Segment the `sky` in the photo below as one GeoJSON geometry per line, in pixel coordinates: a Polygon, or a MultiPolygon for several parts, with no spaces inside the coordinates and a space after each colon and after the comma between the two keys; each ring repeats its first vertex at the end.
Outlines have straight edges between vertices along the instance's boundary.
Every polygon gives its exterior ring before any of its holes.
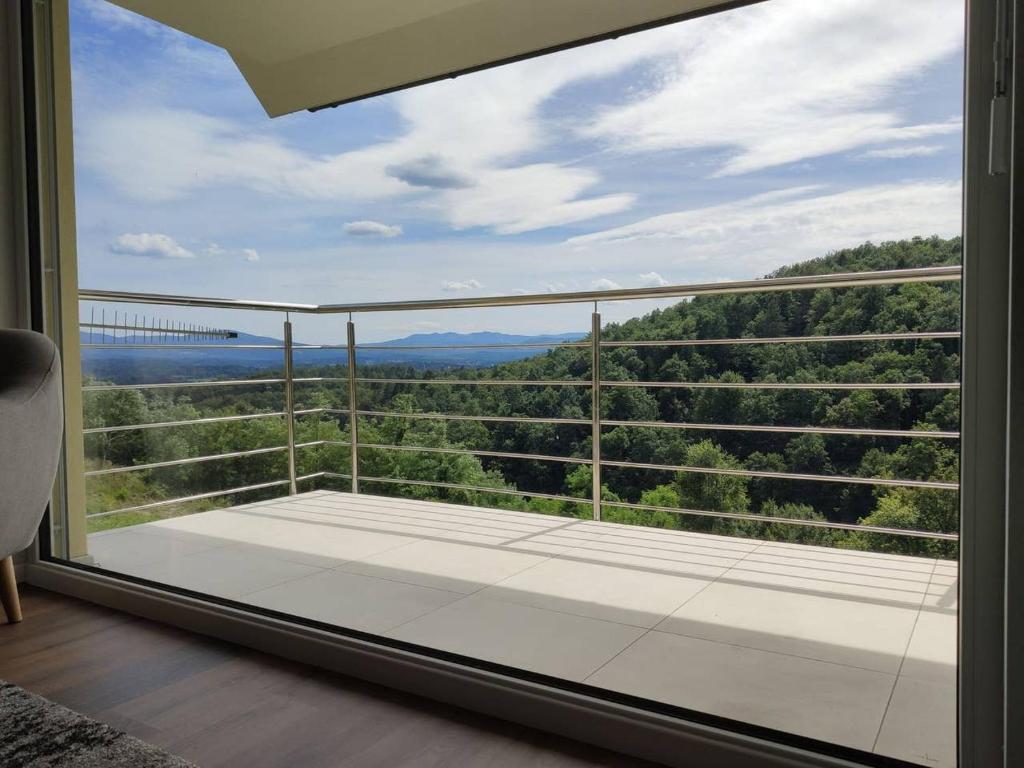
{"type": "MultiPolygon", "coordinates": [[[[99,0],[71,0],[71,29],[79,283],[82,287],[310,303],[339,303],[588,290],[746,279],[845,247],[915,236],[956,236],[961,228],[963,0],[773,0],[326,110],[268,118],[225,51],[99,0]]],[[[552,333],[589,330],[590,305],[365,315],[356,319],[360,340],[377,340],[436,330],[552,333]]],[[[280,317],[271,314],[127,307],[130,312],[280,336],[280,317]]],[[[297,340],[337,343],[345,317],[295,317],[297,340]]],[[[656,301],[602,303],[605,320],[625,319],[651,310],[656,301]]]]}

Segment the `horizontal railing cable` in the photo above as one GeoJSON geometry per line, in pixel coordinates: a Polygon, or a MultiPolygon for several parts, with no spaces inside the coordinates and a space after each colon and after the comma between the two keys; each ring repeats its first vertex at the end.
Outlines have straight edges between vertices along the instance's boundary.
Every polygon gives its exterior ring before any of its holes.
{"type": "Polygon", "coordinates": [[[600,381],[600,387],[634,387],[700,389],[764,389],[795,390],[958,390],[961,384],[953,382],[882,382],[859,383],[821,382],[726,382],[719,381],[705,382],[675,382],[623,380],[621,381],[600,381]]]}
{"type": "Polygon", "coordinates": [[[86,514],[86,518],[97,518],[130,512],[134,512],[217,497],[231,495],[258,490],[281,486],[286,486],[290,483],[290,479],[284,479],[208,492],[154,502],[95,513],[86,514]]]}
{"type": "Polygon", "coordinates": [[[592,383],[588,380],[523,380],[501,379],[443,379],[439,378],[421,379],[395,378],[376,378],[356,377],[355,382],[360,383],[383,384],[414,384],[473,385],[520,386],[569,386],[590,387],[592,383]]]}
{"type": "MultiPolygon", "coordinates": [[[[358,443],[357,447],[361,449],[374,449],[432,453],[461,454],[469,454],[488,457],[546,461],[580,464],[592,464],[591,459],[574,457],[557,456],[541,454],[521,453],[460,448],[396,445],[373,443],[358,443]]],[[[347,444],[335,441],[339,446],[347,444]]]]}
{"type": "Polygon", "coordinates": [[[635,347],[686,347],[691,346],[781,344],[863,342],[941,339],[959,339],[962,334],[958,331],[938,331],[932,332],[865,333],[861,334],[826,335],[767,337],[748,337],[705,339],[660,340],[612,340],[599,342],[602,348],[635,347]]]}
{"type": "Polygon", "coordinates": [[[566,342],[525,342],[493,343],[487,344],[483,343],[411,345],[373,344],[363,344],[355,345],[355,350],[384,351],[456,350],[519,349],[585,348],[589,349],[591,345],[587,342],[566,342]]]}
{"type": "MultiPolygon", "coordinates": [[[[602,341],[599,345],[603,348],[634,347],[682,347],[693,346],[822,343],[945,339],[959,339],[962,335],[956,331],[942,332],[916,332],[794,337],[746,337],[711,339],[657,340],[638,340],[602,341]]],[[[587,342],[533,342],[525,343],[463,344],[414,345],[369,344],[357,345],[355,349],[386,352],[395,351],[519,349],[543,349],[566,348],[589,349],[591,345],[587,342]]],[[[151,349],[156,350],[195,349],[202,350],[215,349],[238,350],[282,350],[284,345],[260,344],[225,344],[163,343],[157,341],[143,343],[135,342],[85,342],[80,344],[81,348],[104,349],[151,349]]],[[[293,347],[293,352],[328,350],[346,350],[344,345],[304,345],[293,347]]]]}
{"type": "Polygon", "coordinates": [[[519,496],[533,498],[537,498],[590,505],[590,500],[561,495],[526,491],[518,489],[495,488],[437,481],[413,480],[398,478],[370,477],[361,475],[360,480],[364,482],[371,482],[438,487],[449,489],[519,496]]]}
{"type": "Polygon", "coordinates": [[[668,465],[640,462],[621,461],[602,459],[602,466],[622,468],[733,476],[740,477],[857,484],[899,487],[926,488],[950,490],[958,490],[960,484],[953,482],[932,481],[839,475],[827,475],[710,467],[679,465],[668,465]]]}
{"type": "Polygon", "coordinates": [[[664,428],[703,431],[725,431],[813,434],[860,437],[913,438],[959,439],[960,435],[959,431],[877,429],[873,428],[766,425],[678,422],[602,419],[601,426],[664,428]]]}
{"type": "Polygon", "coordinates": [[[269,447],[193,457],[142,464],[113,467],[85,471],[84,476],[89,477],[98,476],[137,471],[142,471],[160,468],[244,457],[288,450],[288,446],[274,446],[269,447]]]}
{"type": "Polygon", "coordinates": [[[296,377],[291,380],[295,383],[319,383],[326,382],[330,383],[347,382],[347,378],[343,377],[296,377]]]}
{"type": "Polygon", "coordinates": [[[233,386],[283,384],[286,380],[282,378],[266,378],[264,379],[227,380],[205,380],[185,382],[171,382],[128,384],[83,385],[82,392],[145,389],[204,387],[233,386]]]}
{"type": "MultiPolygon", "coordinates": [[[[130,465],[85,471],[84,475],[88,477],[149,470],[166,467],[232,459],[289,450],[288,446],[284,445],[215,454],[210,454],[199,456],[134,465],[130,465]]],[[[313,447],[325,444],[325,441],[316,440],[303,443],[296,443],[294,448],[304,448],[313,447]]]]}
{"type": "MultiPolygon", "coordinates": [[[[599,382],[601,387],[652,387],[699,389],[760,389],[881,390],[951,390],[960,388],[959,383],[931,382],[874,382],[870,383],[796,382],[670,382],[626,380],[622,381],[607,380],[599,382]]],[[[590,387],[592,383],[586,380],[549,380],[487,379],[442,379],[374,378],[356,377],[358,383],[413,385],[520,386],[569,386],[590,387]]]]}
{"type": "MultiPolygon", "coordinates": [[[[961,433],[955,431],[874,429],[868,428],[822,427],[707,423],[601,419],[602,426],[617,427],[642,427],[679,429],[699,431],[725,431],[814,434],[861,437],[913,438],[958,439],[961,433]]],[[[590,419],[578,418],[503,416],[494,416],[421,412],[358,410],[359,416],[405,418],[428,420],[449,420],[488,423],[525,423],[558,424],[588,426],[592,423],[590,419]]]]}
{"type": "MultiPolygon", "coordinates": [[[[672,382],[623,380],[619,381],[601,381],[600,387],[631,387],[713,389],[782,389],[822,390],[958,390],[961,384],[954,382],[874,382],[870,383],[796,382],[672,382]]],[[[356,377],[358,383],[412,385],[551,386],[565,386],[591,387],[591,382],[584,380],[525,380],[503,379],[443,379],[439,378],[421,379],[356,377]]],[[[210,380],[191,382],[170,382],[139,384],[120,384],[86,385],[81,388],[84,392],[142,389],[230,386],[282,384],[286,379],[273,378],[246,380],[210,380]]],[[[294,378],[294,383],[344,382],[347,379],[332,377],[294,378]]]]}
{"type": "Polygon", "coordinates": [[[261,413],[234,415],[149,423],[93,427],[84,429],[82,434],[98,434],[127,431],[168,428],[183,426],[188,426],[273,418],[279,418],[287,415],[282,411],[261,413]]]}
{"type": "MultiPolygon", "coordinates": [[[[162,422],[94,427],[84,429],[82,434],[101,434],[105,433],[190,426],[261,419],[270,418],[280,418],[288,415],[283,411],[201,418],[162,422]]],[[[347,409],[312,408],[293,411],[295,416],[299,416],[323,413],[347,414],[347,409]]]]}
{"type": "Polygon", "coordinates": [[[880,534],[953,541],[960,539],[957,534],[844,523],[839,523],[822,520],[811,520],[742,513],[707,511],[614,501],[602,500],[604,507],[618,507],[643,511],[655,511],[690,516],[740,520],[768,524],[780,524],[880,534]]]}
{"type": "Polygon", "coordinates": [[[390,417],[433,420],[445,420],[504,423],[529,423],[552,424],[583,425],[590,426],[591,419],[561,417],[555,418],[510,416],[491,416],[418,412],[359,410],[357,415],[376,417],[390,417]]]}
{"type": "Polygon", "coordinates": [[[164,344],[158,341],[147,343],[140,343],[132,341],[121,344],[114,342],[95,343],[91,342],[79,344],[84,349],[152,349],[156,350],[167,349],[285,349],[281,344],[164,344]]]}

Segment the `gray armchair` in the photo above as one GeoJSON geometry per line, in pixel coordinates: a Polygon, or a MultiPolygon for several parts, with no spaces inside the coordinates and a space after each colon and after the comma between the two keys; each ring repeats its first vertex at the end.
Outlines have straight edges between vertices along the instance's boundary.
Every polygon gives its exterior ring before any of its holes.
{"type": "Polygon", "coordinates": [[[56,347],[47,337],[31,331],[15,330],[0,330],[0,600],[10,623],[22,620],[15,578],[12,555],[28,546],[34,538],[50,496],[57,469],[63,430],[62,378],[60,360],[56,347]]]}

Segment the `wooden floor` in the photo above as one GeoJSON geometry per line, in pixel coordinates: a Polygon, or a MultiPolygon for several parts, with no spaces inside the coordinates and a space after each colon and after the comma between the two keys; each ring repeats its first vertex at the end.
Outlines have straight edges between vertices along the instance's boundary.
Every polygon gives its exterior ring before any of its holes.
{"type": "Polygon", "coordinates": [[[309,768],[334,767],[470,766],[560,768],[572,766],[645,766],[649,764],[558,737],[283,660],[27,586],[22,593],[25,621],[17,625],[0,625],[0,677],[209,768],[225,766],[309,768]]]}

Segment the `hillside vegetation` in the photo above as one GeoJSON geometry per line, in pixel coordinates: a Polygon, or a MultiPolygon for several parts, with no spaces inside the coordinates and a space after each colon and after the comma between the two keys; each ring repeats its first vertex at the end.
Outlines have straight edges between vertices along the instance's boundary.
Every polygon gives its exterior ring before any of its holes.
{"type": "MultiPolygon", "coordinates": [[[[602,476],[605,519],[654,526],[917,554],[953,554],[950,542],[770,523],[771,516],[947,532],[957,531],[957,494],[951,491],[604,467],[602,476]],[[663,509],[684,509],[758,515],[765,522],[680,514],[663,509]],[[654,512],[612,506],[618,501],[665,508],[654,512]]],[[[697,297],[603,329],[604,340],[623,341],[788,337],[959,329],[960,284],[949,282],[697,297]]],[[[956,481],[960,443],[950,438],[900,438],[608,425],[601,438],[603,459],[683,466],[870,477],[956,481]]],[[[961,363],[957,338],[907,341],[616,347],[602,353],[602,378],[615,381],[696,382],[957,382],[961,363]]],[[[959,426],[958,390],[818,390],[607,387],[603,392],[602,415],[608,420],[730,425],[770,425],[956,431],[959,426]]],[[[503,490],[590,497],[590,467],[580,464],[366,448],[360,452],[360,471],[363,476],[429,480],[495,489],[476,491],[366,482],[366,492],[524,509],[554,514],[590,516],[589,504],[523,497],[503,490]]],[[[590,390],[585,386],[476,386],[427,384],[361,384],[360,409],[414,413],[589,418],[590,390]]],[[[584,425],[455,421],[389,416],[360,418],[360,442],[404,446],[449,447],[586,458],[590,455],[590,428],[584,425]]],[[[284,427],[280,418],[90,435],[86,447],[91,467],[120,466],[284,444],[284,427]]],[[[281,453],[104,476],[89,480],[90,512],[285,477],[285,456],[281,453]]],[[[282,409],[279,387],[90,392],[85,405],[87,426],[153,422],[282,409]]],[[[896,269],[960,263],[960,239],[921,238],[879,245],[866,244],[776,271],[771,277],[896,269]]],[[[396,366],[360,366],[360,376],[419,379],[525,379],[590,381],[589,350],[562,348],[525,360],[482,368],[415,369],[396,366]]],[[[348,472],[348,420],[321,414],[299,418],[300,441],[331,440],[340,444],[299,449],[300,472],[348,472]]],[[[298,385],[298,407],[344,407],[348,399],[342,382],[298,385]]],[[[157,508],[158,512],[96,519],[96,525],[117,525],[161,514],[179,514],[187,508],[157,508]]],[[[344,368],[322,367],[307,375],[344,377],[344,368]]],[[[202,505],[238,503],[239,499],[218,498],[202,505]]],[[[344,488],[346,480],[324,480],[326,486],[344,488]]]]}

